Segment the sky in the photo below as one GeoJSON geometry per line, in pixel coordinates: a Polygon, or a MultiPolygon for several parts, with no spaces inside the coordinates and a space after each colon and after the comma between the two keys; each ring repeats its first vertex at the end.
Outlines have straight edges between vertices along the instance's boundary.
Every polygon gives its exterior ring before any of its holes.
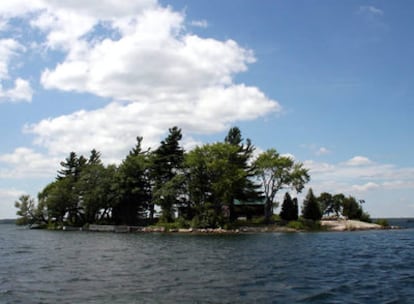
{"type": "Polygon", "coordinates": [[[119,163],[136,143],[136,136],[144,136],[144,146],[156,147],[172,126],[179,126],[184,134],[183,143],[186,150],[205,143],[223,140],[230,126],[239,126],[244,138],[250,138],[259,152],[271,148],[300,162],[310,170],[311,180],[308,186],[316,192],[344,193],[365,200],[364,209],[374,217],[414,217],[414,125],[411,120],[414,113],[414,1],[300,0],[286,1],[274,0],[202,0],[198,1],[178,0],[85,1],[73,0],[9,0],[0,3],[0,218],[16,218],[14,203],[21,194],[37,195],[56,175],[60,163],[71,151],[87,156],[92,149],[100,151],[106,164],[119,163]]]}

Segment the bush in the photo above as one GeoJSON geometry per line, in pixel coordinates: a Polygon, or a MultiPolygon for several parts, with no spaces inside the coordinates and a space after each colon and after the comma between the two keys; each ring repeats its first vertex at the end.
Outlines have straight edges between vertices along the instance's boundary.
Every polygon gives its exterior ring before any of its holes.
{"type": "Polygon", "coordinates": [[[301,221],[290,221],[289,223],[288,221],[287,227],[290,228],[297,230],[304,230],[305,228],[305,226],[303,222],[301,221]]]}
{"type": "Polygon", "coordinates": [[[384,227],[389,227],[389,223],[388,223],[387,219],[377,219],[375,223],[384,227]]]}
{"type": "Polygon", "coordinates": [[[365,222],[370,223],[372,222],[369,214],[365,212],[362,212],[362,214],[360,218],[361,221],[365,222]]]}

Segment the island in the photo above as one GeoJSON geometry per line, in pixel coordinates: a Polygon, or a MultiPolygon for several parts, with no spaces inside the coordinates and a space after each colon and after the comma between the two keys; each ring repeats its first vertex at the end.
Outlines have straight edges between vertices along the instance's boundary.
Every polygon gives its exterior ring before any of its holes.
{"type": "Polygon", "coordinates": [[[332,194],[325,191],[316,196],[310,187],[299,211],[298,195],[310,180],[309,170],[300,162],[288,156],[284,156],[272,148],[256,155],[251,139],[244,140],[239,127],[232,127],[223,141],[197,146],[186,153],[181,145],[182,133],[178,127],[172,127],[165,138],[155,150],[143,149],[143,137],[136,137],[136,143],[120,164],[103,164],[100,151],[92,150],[88,158],[73,152],[63,161],[55,179],[40,191],[36,200],[28,195],[23,195],[15,203],[18,217],[17,224],[28,225],[34,228],[91,230],[92,226],[115,231],[166,231],[177,232],[214,231],[225,232],[273,231],[342,230],[377,229],[387,226],[385,222],[377,224],[370,223],[370,216],[363,209],[364,200],[340,193],[332,194]],[[277,201],[283,190],[284,194],[282,203],[277,201]],[[280,213],[274,212],[280,206],[280,213]]]}

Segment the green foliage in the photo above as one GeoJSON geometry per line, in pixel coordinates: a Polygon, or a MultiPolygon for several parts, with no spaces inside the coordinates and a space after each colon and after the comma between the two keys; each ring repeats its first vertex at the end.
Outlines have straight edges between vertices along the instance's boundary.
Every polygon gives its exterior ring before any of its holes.
{"type": "Polygon", "coordinates": [[[287,225],[288,228],[291,228],[297,230],[305,230],[306,226],[305,225],[302,221],[294,220],[293,221],[289,221],[287,225]]]}
{"type": "Polygon", "coordinates": [[[386,219],[378,219],[374,222],[377,224],[383,227],[388,227],[390,226],[388,220],[386,219]]]}
{"type": "Polygon", "coordinates": [[[298,218],[298,203],[296,198],[292,199],[289,193],[287,192],[286,192],[282,206],[280,214],[280,218],[285,221],[296,221],[298,218]]]}
{"type": "Polygon", "coordinates": [[[201,228],[236,227],[240,225],[259,226],[265,224],[287,221],[292,226],[309,229],[316,229],[322,213],[319,206],[325,214],[342,214],[347,217],[369,221],[369,215],[362,210],[362,202],[342,194],[332,195],[324,192],[316,199],[311,189],[304,202],[303,217],[309,221],[298,222],[298,201],[287,193],[283,202],[280,216],[272,213],[277,204],[274,197],[282,189],[299,193],[310,179],[309,173],[300,162],[296,162],[291,158],[282,156],[273,148],[262,153],[253,161],[254,147],[249,139],[243,140],[239,127],[231,128],[223,142],[202,145],[185,154],[180,144],[182,138],[181,129],[173,126],[166,137],[154,151],[142,149],[142,137],[137,137],[137,142],[119,166],[113,165],[104,165],[101,159],[101,153],[94,149],[87,158],[72,151],[60,164],[56,179],[47,185],[38,195],[38,203],[28,196],[22,196],[15,204],[19,217],[18,224],[34,224],[47,225],[55,229],[65,225],[84,226],[90,224],[112,224],[145,225],[152,224],[157,220],[154,216],[156,204],[161,210],[161,217],[159,223],[168,229],[174,229],[190,227],[201,228]],[[235,200],[243,202],[255,202],[265,200],[265,211],[262,218],[254,218],[253,214],[260,209],[249,206],[243,209],[234,204],[235,200]],[[247,221],[237,221],[237,215],[246,213],[247,221]]]}
{"type": "Polygon", "coordinates": [[[321,212],[319,204],[316,198],[313,193],[312,189],[310,188],[304,201],[303,206],[302,214],[303,218],[308,220],[319,221],[322,217],[322,212],[321,212]]]}
{"type": "Polygon", "coordinates": [[[174,221],[172,222],[165,222],[160,220],[156,225],[158,227],[164,227],[166,232],[172,231],[180,229],[187,229],[191,227],[191,223],[183,218],[181,216],[174,221]]]}
{"type": "Polygon", "coordinates": [[[293,159],[289,157],[282,156],[274,149],[269,149],[259,155],[253,165],[255,168],[255,174],[262,184],[266,200],[265,217],[269,220],[273,212],[273,203],[277,192],[284,188],[292,188],[297,192],[301,192],[305,185],[310,179],[308,170],[304,168],[302,163],[295,163],[293,159]]]}
{"type": "MultiPolygon", "coordinates": [[[[367,212],[363,211],[361,216],[360,219],[360,220],[364,222],[371,223],[372,221],[369,214],[367,212]]],[[[361,208],[362,210],[362,207],[361,208]]]]}
{"type": "MultiPolygon", "coordinates": [[[[113,175],[112,179],[106,182],[114,182],[116,186],[110,193],[103,193],[103,195],[116,194],[111,197],[111,200],[107,208],[112,208],[113,216],[113,221],[118,224],[137,225],[140,219],[145,217],[145,212],[149,209],[152,194],[149,174],[150,164],[148,151],[142,151],[141,145],[142,141],[142,137],[137,137],[137,145],[130,151],[128,156],[122,162],[117,172],[113,171],[113,175]]],[[[108,185],[110,190],[111,185],[108,185]]]]}
{"type": "Polygon", "coordinates": [[[182,138],[181,129],[174,127],[169,129],[169,135],[161,142],[160,146],[156,149],[152,155],[151,172],[151,177],[153,181],[153,203],[160,206],[163,219],[169,222],[173,220],[174,208],[177,204],[183,188],[183,184],[178,182],[183,180],[175,177],[182,173],[184,158],[184,150],[180,146],[180,141],[182,138]]]}
{"type": "Polygon", "coordinates": [[[34,209],[35,208],[34,201],[29,195],[20,195],[19,200],[15,202],[15,207],[19,209],[16,213],[20,217],[16,220],[16,224],[19,225],[29,225],[34,223],[35,222],[34,209]]]}
{"type": "Polygon", "coordinates": [[[342,203],[342,210],[343,208],[342,214],[349,219],[361,219],[363,212],[362,207],[360,206],[355,198],[351,196],[344,198],[343,202],[342,203]]]}
{"type": "Polygon", "coordinates": [[[370,215],[364,211],[361,205],[365,202],[362,200],[357,201],[355,197],[349,195],[348,197],[341,193],[333,195],[325,192],[320,194],[320,195],[317,199],[319,203],[324,214],[329,215],[333,213],[338,217],[340,213],[346,218],[359,220],[367,222],[371,222],[370,215]]]}
{"type": "Polygon", "coordinates": [[[305,230],[310,231],[319,231],[323,230],[319,220],[316,220],[302,219],[303,224],[305,228],[305,230]]]}
{"type": "MultiPolygon", "coordinates": [[[[192,151],[189,152],[186,158],[186,175],[188,179],[188,194],[196,209],[205,212],[207,203],[211,204],[207,213],[214,213],[216,217],[220,217],[224,206],[229,207],[231,213],[234,199],[241,196],[245,188],[248,175],[243,165],[235,161],[229,161],[235,159],[240,151],[238,146],[226,143],[217,143],[213,144],[208,144],[201,147],[197,147],[192,151]]],[[[211,218],[211,214],[206,217],[211,218]]],[[[212,220],[207,220],[210,224],[212,220]]]]}

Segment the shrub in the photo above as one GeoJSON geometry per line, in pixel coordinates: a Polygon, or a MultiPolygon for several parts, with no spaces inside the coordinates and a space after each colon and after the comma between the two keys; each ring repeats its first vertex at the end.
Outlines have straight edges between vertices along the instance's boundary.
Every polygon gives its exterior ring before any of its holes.
{"type": "Polygon", "coordinates": [[[377,219],[375,223],[384,227],[389,227],[389,223],[388,223],[387,219],[377,219]]]}
{"type": "Polygon", "coordinates": [[[297,230],[304,230],[305,228],[305,226],[303,222],[301,221],[290,221],[289,223],[288,221],[287,227],[290,228],[297,230]]]}

